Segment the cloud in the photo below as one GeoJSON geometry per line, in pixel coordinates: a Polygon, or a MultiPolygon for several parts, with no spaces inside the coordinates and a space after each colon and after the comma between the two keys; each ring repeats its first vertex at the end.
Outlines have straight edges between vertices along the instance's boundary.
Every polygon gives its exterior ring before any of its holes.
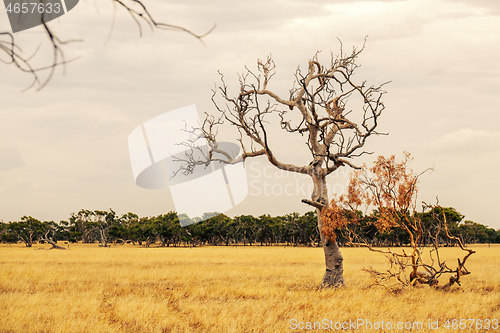
{"type": "Polygon", "coordinates": [[[500,12],[500,2],[497,0],[453,0],[452,3],[462,3],[472,7],[479,8],[487,9],[489,11],[499,16],[500,12]]]}
{"type": "Polygon", "coordinates": [[[483,130],[473,130],[469,128],[464,128],[457,131],[449,133],[436,140],[434,140],[426,144],[426,145],[430,150],[438,153],[468,155],[475,155],[479,153],[483,153],[498,152],[500,149],[500,132],[491,132],[483,130]]]}
{"type": "Polygon", "coordinates": [[[2,148],[0,151],[0,172],[10,171],[11,170],[22,167],[26,164],[22,157],[20,152],[16,149],[12,148],[2,148]]]}

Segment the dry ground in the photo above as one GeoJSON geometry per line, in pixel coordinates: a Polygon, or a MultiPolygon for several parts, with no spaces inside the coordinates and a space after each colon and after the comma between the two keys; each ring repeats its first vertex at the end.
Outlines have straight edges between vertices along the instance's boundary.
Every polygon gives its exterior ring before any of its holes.
{"type": "MultiPolygon", "coordinates": [[[[448,292],[438,291],[425,287],[406,290],[398,295],[378,287],[369,288],[371,280],[360,268],[370,265],[382,269],[387,261],[383,256],[361,248],[344,248],[346,287],[338,290],[317,290],[324,268],[322,248],[262,247],[142,248],[127,246],[114,246],[110,248],[99,248],[95,245],[70,245],[70,250],[45,250],[49,246],[37,245],[30,249],[20,245],[11,246],[3,245],[0,249],[0,332],[257,332],[294,332],[309,322],[320,322],[332,329],[311,331],[336,332],[335,323],[363,321],[356,332],[451,332],[500,331],[500,322],[497,329],[481,330],[468,328],[471,322],[467,322],[467,329],[447,329],[443,327],[447,319],[500,319],[500,246],[475,246],[477,253],[470,258],[467,266],[472,274],[463,278],[462,287],[454,287],[448,292]],[[397,329],[398,323],[409,326],[414,322],[422,322],[423,329],[397,329]],[[431,331],[427,328],[429,321],[438,321],[439,329],[431,331]],[[367,322],[371,322],[372,327],[392,325],[393,329],[382,328],[370,330],[367,322]]],[[[451,259],[455,249],[444,249],[451,259]]],[[[344,324],[345,332],[353,331],[351,326],[344,324]]]]}

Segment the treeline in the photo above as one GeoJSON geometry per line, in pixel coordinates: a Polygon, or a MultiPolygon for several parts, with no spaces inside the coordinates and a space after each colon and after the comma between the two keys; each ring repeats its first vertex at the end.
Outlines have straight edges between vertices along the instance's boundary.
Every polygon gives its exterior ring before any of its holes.
{"type": "MultiPolygon", "coordinates": [[[[0,243],[15,243],[24,242],[28,248],[37,243],[68,242],[97,243],[104,247],[112,243],[117,244],[131,243],[148,247],[154,244],[158,246],[241,245],[292,245],[319,246],[320,242],[316,212],[309,212],[302,215],[295,213],[273,217],[266,215],[259,216],[243,215],[231,218],[223,214],[206,213],[203,221],[182,227],[179,222],[179,217],[184,224],[192,223],[187,216],[179,216],[174,212],[152,217],[140,217],[132,213],[118,215],[113,210],[105,211],[82,210],[77,213],[73,213],[67,221],[40,221],[30,216],[23,216],[19,222],[0,223],[0,243]]],[[[463,216],[453,208],[443,208],[450,232],[462,238],[465,243],[500,243],[500,230],[496,231],[481,224],[465,220],[463,216]]],[[[397,229],[380,232],[367,220],[360,225],[351,227],[357,236],[375,246],[398,246],[408,244],[407,233],[397,229]]],[[[437,241],[431,237],[436,234],[431,211],[421,215],[422,216],[424,235],[421,245],[428,245],[437,241]]],[[[338,241],[342,246],[347,241],[339,234],[338,241]]]]}

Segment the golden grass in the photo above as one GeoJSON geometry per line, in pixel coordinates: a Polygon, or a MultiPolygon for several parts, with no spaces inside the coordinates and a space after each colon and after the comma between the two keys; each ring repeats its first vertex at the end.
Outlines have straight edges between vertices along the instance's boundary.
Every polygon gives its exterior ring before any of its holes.
{"type": "MultiPolygon", "coordinates": [[[[442,329],[446,319],[500,319],[500,246],[475,246],[477,253],[470,258],[467,267],[473,273],[463,278],[462,287],[454,287],[447,292],[433,290],[428,287],[415,288],[395,294],[379,287],[368,288],[372,280],[360,269],[370,265],[380,269],[386,265],[385,257],[362,248],[343,248],[346,287],[336,290],[317,290],[324,269],[322,248],[260,247],[146,248],[127,246],[114,246],[109,249],[90,245],[71,245],[70,251],[48,250],[41,244],[29,249],[21,245],[11,246],[2,245],[0,249],[0,332],[289,332],[297,331],[291,323],[323,321],[342,322],[363,319],[373,323],[422,322],[424,328],[414,332],[438,332],[459,331],[442,329]],[[440,330],[426,329],[429,320],[439,320],[440,330]]],[[[451,258],[457,250],[445,248],[444,253],[451,258]]],[[[378,329],[377,332],[406,331],[378,329]]],[[[364,325],[355,331],[366,331],[364,325]]],[[[462,331],[472,332],[480,330],[467,329],[462,331]]]]}

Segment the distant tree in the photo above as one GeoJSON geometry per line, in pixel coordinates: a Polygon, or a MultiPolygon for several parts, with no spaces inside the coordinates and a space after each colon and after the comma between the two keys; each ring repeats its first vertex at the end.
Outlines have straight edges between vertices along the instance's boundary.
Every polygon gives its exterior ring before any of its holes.
{"type": "MultiPolygon", "coordinates": [[[[451,207],[433,207],[432,209],[426,212],[419,215],[422,225],[423,235],[421,240],[424,245],[431,244],[433,243],[433,236],[436,232],[440,226],[435,224],[435,216],[444,214],[446,218],[448,230],[449,230],[451,234],[463,236],[460,230],[459,225],[464,219],[464,215],[460,214],[455,208],[451,207]]],[[[440,240],[441,241],[450,244],[451,240],[450,240],[445,237],[440,240]]],[[[467,243],[463,237],[464,244],[467,243]]]]}
{"type": "Polygon", "coordinates": [[[0,242],[5,243],[17,243],[20,239],[16,233],[12,230],[12,223],[6,223],[0,222],[0,242]]]}
{"type": "Polygon", "coordinates": [[[56,231],[59,226],[53,221],[49,221],[51,222],[44,222],[43,225],[45,230],[44,230],[43,234],[40,239],[41,240],[51,245],[53,247],[50,249],[59,249],[64,250],[67,248],[57,245],[57,241],[58,240],[54,241],[53,237],[56,233],[56,231]]]}
{"type": "Polygon", "coordinates": [[[154,220],[154,217],[141,217],[137,222],[133,223],[130,227],[130,235],[133,243],[137,242],[141,246],[149,247],[153,243],[156,241],[156,232],[154,220]]]}
{"type": "Polygon", "coordinates": [[[61,240],[70,241],[72,237],[71,236],[71,226],[69,222],[65,220],[61,220],[59,223],[56,223],[55,238],[57,240],[61,240]]]}
{"type": "Polygon", "coordinates": [[[75,239],[80,240],[84,243],[90,243],[95,241],[95,237],[94,233],[96,225],[93,219],[93,211],[89,210],[82,209],[77,213],[72,213],[69,219],[69,222],[71,226],[70,229],[71,234],[75,239]]]}
{"type": "Polygon", "coordinates": [[[267,214],[259,216],[255,221],[255,224],[257,228],[256,231],[257,236],[256,240],[261,246],[270,244],[272,235],[271,232],[271,225],[273,222],[273,218],[269,215],[267,214]]]}
{"type": "Polygon", "coordinates": [[[94,219],[96,228],[98,232],[99,236],[100,244],[99,246],[104,247],[108,247],[108,233],[111,228],[118,222],[116,218],[116,214],[111,208],[110,211],[103,211],[97,210],[93,212],[94,219]]]}
{"type": "Polygon", "coordinates": [[[487,243],[495,243],[496,241],[496,231],[492,228],[486,228],[486,232],[488,236],[487,243]]]}
{"type": "Polygon", "coordinates": [[[44,230],[43,224],[38,220],[30,216],[23,216],[20,222],[14,222],[11,224],[11,228],[24,243],[25,243],[26,247],[32,247],[34,242],[38,241],[44,230]]]}
{"type": "Polygon", "coordinates": [[[251,245],[257,241],[258,234],[258,230],[257,219],[250,215],[243,215],[235,217],[235,222],[240,226],[239,233],[239,237],[240,242],[242,242],[244,246],[247,244],[251,245]]]}
{"type": "Polygon", "coordinates": [[[132,242],[131,227],[132,225],[138,222],[139,218],[136,214],[129,212],[119,217],[115,224],[112,225],[107,234],[112,237],[115,242],[121,243],[132,242]]]}
{"type": "Polygon", "coordinates": [[[299,233],[299,242],[302,244],[306,244],[318,246],[320,245],[320,235],[319,231],[317,227],[317,221],[318,219],[316,211],[307,212],[307,213],[300,217],[299,221],[299,225],[297,229],[299,233]]]}
{"type": "Polygon", "coordinates": [[[223,244],[228,245],[229,239],[231,236],[232,228],[233,226],[231,218],[224,214],[218,214],[213,216],[209,219],[213,227],[213,239],[215,240],[214,245],[218,245],[223,244]]]}
{"type": "Polygon", "coordinates": [[[179,220],[182,226],[187,226],[191,225],[195,223],[195,221],[188,216],[188,215],[184,213],[179,215],[178,216],[179,220]]]}
{"type": "Polygon", "coordinates": [[[204,245],[202,244],[218,245],[223,242],[226,238],[226,232],[225,228],[227,223],[229,219],[226,215],[217,213],[213,214],[209,213],[201,217],[206,219],[194,224],[185,227],[185,231],[191,236],[191,240],[193,245],[204,245]]]}
{"type": "Polygon", "coordinates": [[[224,230],[222,231],[221,232],[221,236],[226,246],[228,246],[232,243],[239,243],[241,240],[241,227],[237,222],[235,219],[230,219],[232,218],[225,217],[223,226],[224,230]]]}
{"type": "Polygon", "coordinates": [[[458,228],[460,232],[463,236],[466,243],[490,243],[492,239],[496,239],[494,229],[490,229],[483,225],[469,220],[465,220],[458,228]]]}
{"type": "Polygon", "coordinates": [[[116,224],[119,222],[114,211],[110,208],[110,212],[97,210],[94,211],[82,209],[77,213],[72,213],[69,220],[70,230],[70,235],[76,239],[80,239],[84,243],[91,243],[97,241],[99,241],[101,247],[108,247],[108,231],[116,224]]]}
{"type": "Polygon", "coordinates": [[[178,217],[176,212],[169,212],[169,213],[157,216],[158,217],[153,218],[154,229],[157,237],[160,241],[162,246],[169,246],[179,241],[180,234],[181,230],[178,217]]]}

